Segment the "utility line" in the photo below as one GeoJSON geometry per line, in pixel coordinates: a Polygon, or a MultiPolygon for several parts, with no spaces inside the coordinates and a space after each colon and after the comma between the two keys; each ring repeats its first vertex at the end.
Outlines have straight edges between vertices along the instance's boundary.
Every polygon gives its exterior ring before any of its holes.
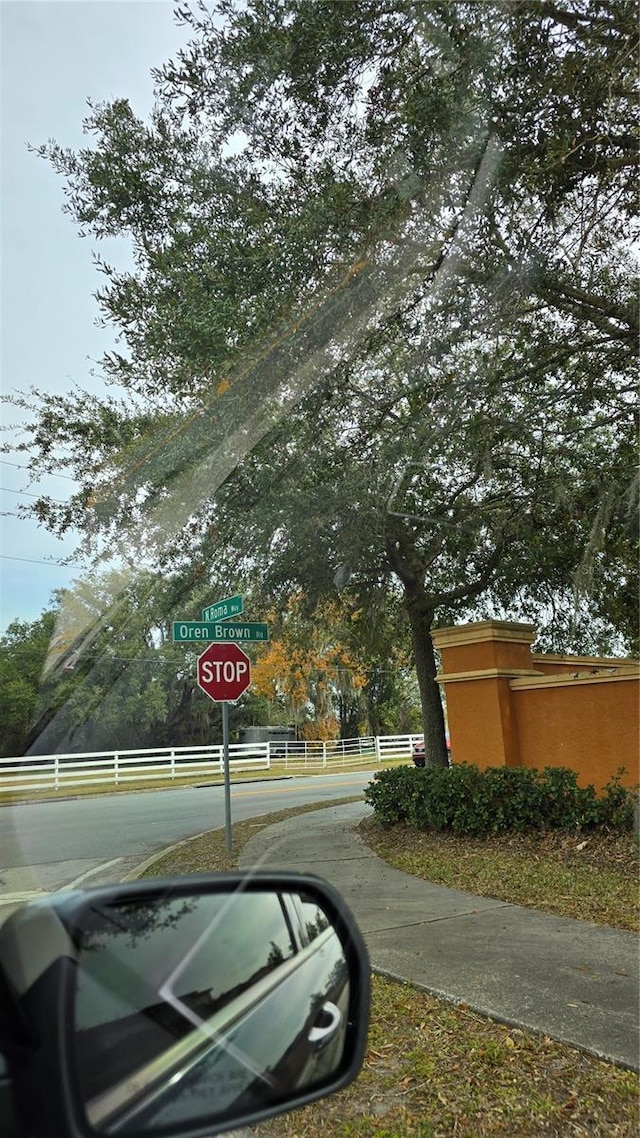
{"type": "Polygon", "coordinates": [[[48,561],[41,559],[33,559],[0,554],[0,558],[3,559],[27,563],[42,564],[51,567],[56,567],[85,569],[88,567],[75,563],[71,563],[55,561],[48,561]]]}
{"type": "MultiPolygon", "coordinates": [[[[60,474],[52,471],[48,471],[42,476],[61,478],[72,481],[78,481],[74,477],[64,474],[60,474]]],[[[0,460],[0,464],[10,466],[19,469],[31,471],[30,467],[24,464],[13,463],[8,460],[0,460]]]]}
{"type": "MultiPolygon", "coordinates": [[[[17,489],[9,488],[0,486],[0,491],[17,494],[34,498],[39,498],[43,496],[40,494],[36,494],[17,489]]],[[[55,499],[49,499],[52,501],[61,504],[67,504],[65,500],[55,499]]]]}

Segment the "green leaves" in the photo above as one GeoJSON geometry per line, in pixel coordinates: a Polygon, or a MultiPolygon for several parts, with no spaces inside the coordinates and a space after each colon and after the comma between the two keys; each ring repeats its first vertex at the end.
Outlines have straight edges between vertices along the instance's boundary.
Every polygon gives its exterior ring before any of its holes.
{"type": "Polygon", "coordinates": [[[436,715],[428,637],[430,624],[484,615],[551,617],[553,638],[573,642],[588,634],[562,617],[576,590],[598,636],[633,637],[631,612],[637,569],[623,509],[631,487],[636,348],[630,189],[638,115],[633,97],[635,14],[628,0],[418,5],[395,0],[219,2],[181,11],[191,42],[157,73],[157,104],[148,122],[137,118],[125,96],[90,109],[85,126],[91,144],[75,154],[50,143],[40,151],[65,179],[70,214],[85,233],[129,237],[136,268],[122,275],[102,261],[101,311],[122,340],[102,363],[122,398],[34,395],[25,427],[35,475],[56,462],[79,478],[81,488],[67,506],[40,499],[33,509],[57,533],[76,525],[88,545],[192,576],[220,564],[249,576],[280,603],[302,590],[309,611],[333,593],[336,565],[353,566],[348,590],[373,623],[401,601],[414,618],[414,642],[425,715],[436,715]]]}
{"type": "Polygon", "coordinates": [[[378,772],[365,791],[365,799],[373,807],[376,819],[386,826],[406,823],[416,829],[479,837],[494,833],[523,833],[546,829],[567,831],[599,829],[626,832],[633,828],[634,795],[615,779],[605,787],[598,798],[592,786],[578,787],[576,772],[567,768],[547,767],[542,771],[524,768],[491,767],[481,772],[476,766],[461,763],[447,769],[402,767],[378,772]]]}
{"type": "Polygon", "coordinates": [[[2,709],[1,754],[5,756],[20,755],[32,720],[39,709],[40,703],[38,686],[55,621],[54,612],[46,612],[35,622],[14,621],[8,627],[4,635],[0,639],[0,705],[2,709]]]}

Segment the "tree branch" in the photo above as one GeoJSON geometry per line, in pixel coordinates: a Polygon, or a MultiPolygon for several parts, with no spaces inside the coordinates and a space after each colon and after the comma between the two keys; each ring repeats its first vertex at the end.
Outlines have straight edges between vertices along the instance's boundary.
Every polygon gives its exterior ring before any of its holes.
{"type": "Polygon", "coordinates": [[[489,585],[501,558],[504,543],[499,542],[489,557],[481,574],[470,584],[465,584],[450,590],[427,594],[426,601],[430,608],[435,608],[458,600],[471,599],[481,594],[489,585]]]}

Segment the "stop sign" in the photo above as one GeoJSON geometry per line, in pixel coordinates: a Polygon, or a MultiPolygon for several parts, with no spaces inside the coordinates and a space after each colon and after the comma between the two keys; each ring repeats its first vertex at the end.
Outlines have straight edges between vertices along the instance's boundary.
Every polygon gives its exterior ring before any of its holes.
{"type": "Polygon", "coordinates": [[[250,660],[237,644],[229,642],[211,644],[198,658],[197,669],[198,686],[213,700],[218,702],[235,701],[250,686],[250,660]]]}

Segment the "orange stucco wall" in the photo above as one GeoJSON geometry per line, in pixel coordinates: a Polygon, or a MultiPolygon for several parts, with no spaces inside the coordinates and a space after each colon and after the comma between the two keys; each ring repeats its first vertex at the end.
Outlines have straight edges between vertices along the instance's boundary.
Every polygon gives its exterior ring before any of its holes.
{"type": "Polygon", "coordinates": [[[531,670],[533,665],[530,648],[536,633],[534,626],[524,625],[511,625],[504,622],[486,621],[458,628],[436,630],[434,638],[440,651],[444,672],[455,671],[456,673],[494,668],[521,669],[531,670]],[[464,636],[464,629],[469,633],[464,636]]]}
{"type": "Polygon", "coordinates": [[[639,758],[640,746],[639,681],[637,676],[619,680],[600,679],[592,682],[587,675],[572,682],[549,683],[535,687],[522,686],[528,681],[512,681],[512,696],[518,731],[521,765],[529,767],[560,766],[570,767],[578,772],[583,785],[591,783],[600,789],[623,765],[627,770],[621,781],[628,786],[635,786],[640,780],[639,758]]]}
{"type": "Polygon", "coordinates": [[[566,766],[576,771],[580,782],[601,788],[624,766],[623,783],[634,787],[640,780],[640,667],[636,661],[597,658],[545,656],[530,650],[536,633],[532,625],[489,621],[434,631],[434,640],[443,664],[438,680],[445,688],[452,760],[474,763],[482,769],[497,765],[541,767],[549,765],[566,766]]]}
{"type": "Polygon", "coordinates": [[[447,686],[447,717],[450,739],[452,761],[474,763],[482,769],[488,766],[503,765],[517,765],[517,742],[514,750],[514,722],[510,704],[509,681],[505,679],[497,683],[493,680],[460,682],[447,686]]]}

